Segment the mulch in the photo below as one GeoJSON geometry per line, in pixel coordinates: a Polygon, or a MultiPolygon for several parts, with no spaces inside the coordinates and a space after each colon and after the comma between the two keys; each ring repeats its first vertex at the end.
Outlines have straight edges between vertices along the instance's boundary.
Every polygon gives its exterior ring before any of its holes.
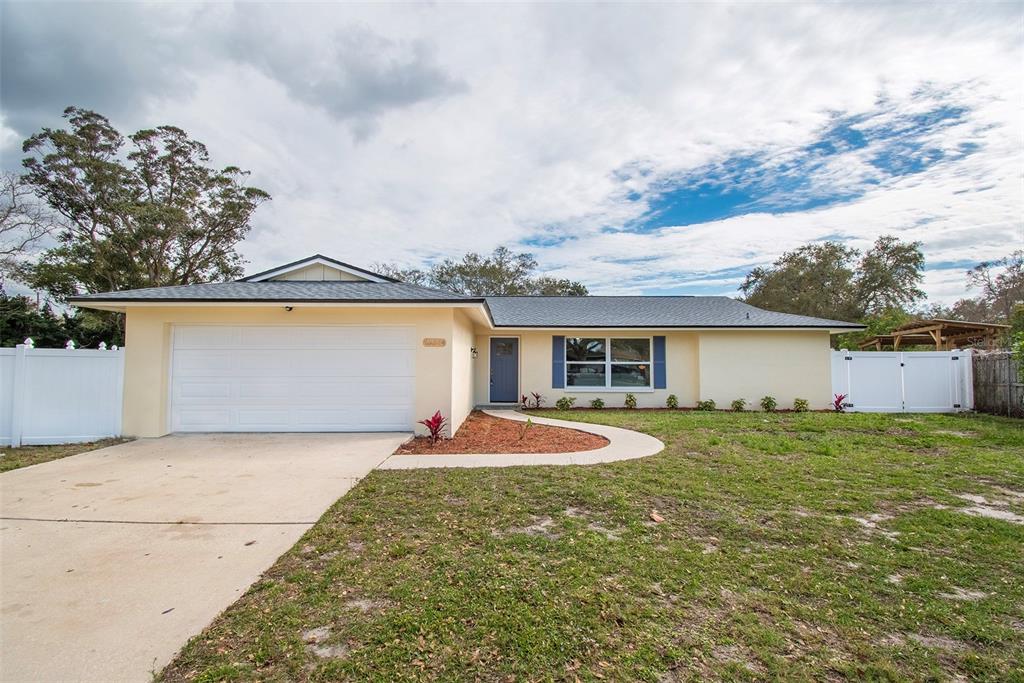
{"type": "Polygon", "coordinates": [[[499,454],[576,452],[596,449],[606,446],[609,442],[604,437],[572,429],[532,423],[527,428],[526,423],[494,417],[479,411],[473,411],[451,439],[442,439],[432,446],[428,437],[417,437],[403,444],[396,450],[394,454],[460,454],[495,453],[499,454]]]}

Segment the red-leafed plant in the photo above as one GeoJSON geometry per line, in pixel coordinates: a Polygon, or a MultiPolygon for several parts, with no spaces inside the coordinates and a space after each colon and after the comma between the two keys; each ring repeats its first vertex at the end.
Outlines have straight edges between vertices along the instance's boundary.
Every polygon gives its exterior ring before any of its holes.
{"type": "Polygon", "coordinates": [[[441,433],[448,421],[442,416],[439,410],[431,417],[418,422],[428,428],[432,446],[441,438],[441,433]]]}
{"type": "Polygon", "coordinates": [[[844,402],[847,397],[847,394],[835,394],[833,404],[835,412],[844,412],[845,408],[844,402]]]}
{"type": "Polygon", "coordinates": [[[524,409],[529,409],[540,408],[545,398],[540,394],[536,392],[531,392],[531,396],[533,397],[532,401],[528,398],[526,394],[523,394],[521,398],[521,407],[524,409]]]}

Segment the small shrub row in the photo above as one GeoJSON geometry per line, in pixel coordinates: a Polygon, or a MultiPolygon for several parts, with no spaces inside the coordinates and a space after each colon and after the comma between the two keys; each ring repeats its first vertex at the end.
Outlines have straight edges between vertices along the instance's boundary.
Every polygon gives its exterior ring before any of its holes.
{"type": "MultiPolygon", "coordinates": [[[[521,399],[522,409],[533,409],[540,408],[544,402],[544,398],[540,393],[532,392],[531,398],[524,394],[521,399]]],[[[768,395],[761,398],[759,402],[760,408],[765,412],[775,412],[778,408],[778,403],[775,397],[768,395]]],[[[569,410],[575,407],[577,398],[573,396],[563,396],[555,402],[555,407],[559,410],[569,410]]],[[[809,400],[803,398],[794,398],[792,412],[809,412],[809,400]]],[[[715,411],[718,407],[713,399],[697,401],[696,410],[701,411],[715,411]]],[[[747,408],[748,403],[745,399],[739,398],[731,401],[730,408],[733,412],[744,412],[747,408]]],[[[626,393],[624,399],[624,409],[637,409],[637,396],[632,393],[626,393]]],[[[679,409],[679,398],[674,394],[669,394],[666,399],[666,407],[670,409],[679,409]]],[[[845,409],[844,401],[847,396],[836,394],[833,408],[840,413],[845,409]]],[[[607,405],[602,398],[596,397],[589,402],[590,409],[604,409],[607,405]]]]}

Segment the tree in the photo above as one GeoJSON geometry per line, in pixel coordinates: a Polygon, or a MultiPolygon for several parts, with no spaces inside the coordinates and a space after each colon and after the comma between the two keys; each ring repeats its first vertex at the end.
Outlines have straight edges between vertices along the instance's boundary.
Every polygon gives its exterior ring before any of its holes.
{"type": "Polygon", "coordinates": [[[458,293],[477,296],[521,295],[584,296],[588,294],[587,288],[580,282],[543,276],[534,276],[538,265],[531,253],[514,253],[506,247],[499,247],[488,257],[472,252],[465,254],[460,261],[449,259],[434,264],[426,271],[415,269],[403,269],[392,264],[375,264],[374,271],[407,282],[458,293]]]}
{"type": "Polygon", "coordinates": [[[4,171],[0,176],[0,280],[17,272],[22,260],[39,241],[53,230],[56,225],[55,217],[51,211],[36,199],[32,187],[26,183],[16,174],[4,171]]]}
{"type": "Polygon", "coordinates": [[[994,261],[982,262],[967,272],[968,286],[980,289],[978,300],[987,312],[986,320],[1006,321],[1010,319],[1017,304],[1024,303],[1024,250],[1017,250],[1008,256],[994,261]]]}
{"type": "Polygon", "coordinates": [[[174,126],[145,129],[124,138],[101,114],[71,106],[63,112],[70,129],[45,129],[25,141],[24,180],[65,220],[56,246],[45,251],[37,262],[26,269],[28,285],[47,290],[58,302],[76,294],[157,286],[190,284],[239,277],[244,262],[234,248],[250,231],[250,220],[257,206],[270,198],[265,191],[244,184],[248,173],[232,166],[218,170],[210,167],[207,148],[174,126]]]}
{"type": "Polygon", "coordinates": [[[784,254],[769,267],[753,269],[739,288],[747,303],[776,311],[841,320],[860,320],[868,316],[881,316],[890,310],[900,310],[923,298],[925,293],[919,289],[924,261],[919,242],[904,243],[892,236],[882,236],[866,254],[836,242],[810,244],[784,254]]]}
{"type": "Polygon", "coordinates": [[[25,339],[31,337],[36,347],[63,347],[69,338],[63,320],[54,313],[48,304],[41,308],[37,307],[35,302],[25,296],[11,296],[0,289],[0,347],[11,347],[23,343],[25,339]]]}
{"type": "Polygon", "coordinates": [[[925,298],[925,294],[918,286],[923,280],[922,272],[925,262],[920,242],[904,243],[894,236],[883,236],[878,238],[873,246],[862,258],[854,281],[856,296],[867,314],[877,314],[890,309],[902,309],[925,298]]]}

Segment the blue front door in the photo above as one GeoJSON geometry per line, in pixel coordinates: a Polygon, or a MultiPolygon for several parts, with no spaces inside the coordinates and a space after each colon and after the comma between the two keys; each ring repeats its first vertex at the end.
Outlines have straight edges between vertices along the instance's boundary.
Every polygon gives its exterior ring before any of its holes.
{"type": "Polygon", "coordinates": [[[518,386],[518,338],[490,338],[490,401],[498,403],[514,403],[519,401],[518,386]]]}

